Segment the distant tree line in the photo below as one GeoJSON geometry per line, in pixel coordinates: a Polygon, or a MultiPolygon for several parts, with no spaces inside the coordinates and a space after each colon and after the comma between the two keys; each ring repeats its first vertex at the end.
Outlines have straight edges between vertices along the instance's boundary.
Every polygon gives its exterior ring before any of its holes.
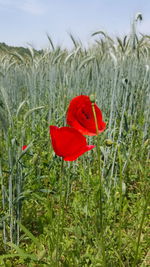
{"type": "MultiPolygon", "coordinates": [[[[6,44],[3,42],[1,43],[0,44],[0,54],[6,53],[7,55],[7,53],[10,54],[16,52],[22,56],[26,56],[31,54],[30,53],[29,49],[24,47],[10,46],[6,44]]],[[[33,48],[32,48],[34,52],[35,55],[39,55],[42,54],[43,50],[37,50],[33,48]]]]}

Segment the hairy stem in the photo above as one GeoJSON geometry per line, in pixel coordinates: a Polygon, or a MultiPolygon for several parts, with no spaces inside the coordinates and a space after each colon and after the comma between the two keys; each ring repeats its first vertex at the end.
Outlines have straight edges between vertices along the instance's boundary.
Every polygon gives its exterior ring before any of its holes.
{"type": "Polygon", "coordinates": [[[99,217],[100,233],[101,243],[103,259],[103,266],[105,267],[106,265],[105,249],[104,244],[104,237],[103,220],[103,202],[102,200],[103,196],[102,183],[101,166],[101,159],[100,142],[100,138],[99,134],[97,118],[95,110],[94,103],[92,103],[92,109],[94,117],[96,130],[97,138],[97,162],[98,166],[99,184],[99,217]]]}

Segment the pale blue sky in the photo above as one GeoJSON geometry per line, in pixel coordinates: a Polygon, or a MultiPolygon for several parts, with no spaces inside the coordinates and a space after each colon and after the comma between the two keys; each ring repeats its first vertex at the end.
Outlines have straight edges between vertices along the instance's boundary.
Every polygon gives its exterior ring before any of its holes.
{"type": "Polygon", "coordinates": [[[53,0],[0,0],[0,42],[4,42],[10,45],[19,46],[26,46],[29,44],[38,49],[45,48],[49,45],[46,33],[49,34],[56,45],[60,45],[64,47],[71,47],[71,41],[68,32],[71,32],[75,37],[80,39],[85,45],[93,41],[96,37],[91,37],[92,33],[98,30],[102,30],[105,31],[112,36],[121,36],[130,32],[131,21],[136,13],[141,12],[143,16],[143,21],[139,24],[138,28],[140,32],[150,34],[150,0],[53,0]]]}

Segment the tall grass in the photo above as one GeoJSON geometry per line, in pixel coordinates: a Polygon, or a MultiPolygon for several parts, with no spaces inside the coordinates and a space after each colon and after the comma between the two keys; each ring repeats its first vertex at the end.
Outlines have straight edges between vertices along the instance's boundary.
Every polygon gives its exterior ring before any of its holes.
{"type": "MultiPolygon", "coordinates": [[[[3,233],[0,261],[4,264],[12,262],[11,257],[15,259],[17,267],[20,262],[34,267],[34,263],[52,266],[102,266],[102,253],[99,246],[100,238],[98,233],[99,223],[98,217],[99,209],[99,177],[97,169],[95,152],[91,151],[77,161],[70,164],[65,162],[65,165],[62,182],[60,182],[60,159],[55,156],[50,145],[48,128],[49,124],[65,125],[65,113],[69,102],[74,96],[82,94],[96,94],[97,102],[103,113],[104,118],[107,123],[107,129],[101,136],[101,173],[103,185],[103,232],[105,244],[107,266],[148,266],[149,262],[148,216],[149,200],[149,182],[148,178],[149,148],[149,120],[150,78],[149,66],[150,58],[150,49],[149,36],[136,37],[136,32],[134,32],[134,50],[133,46],[133,35],[122,39],[113,40],[103,32],[99,32],[92,34],[102,36],[93,46],[86,49],[70,35],[74,44],[72,51],[63,50],[59,47],[55,47],[49,37],[51,47],[37,56],[31,48],[28,56],[23,57],[17,53],[9,55],[1,56],[0,61],[0,157],[1,201],[1,226],[3,233]],[[61,229],[61,237],[58,242],[57,228],[61,229]],[[58,222],[60,208],[62,212],[63,220],[58,222]],[[5,255],[10,246],[12,250],[12,254],[5,255]],[[107,146],[106,138],[112,141],[111,146],[107,146]],[[20,150],[24,144],[28,146],[25,151],[20,150]],[[59,195],[64,203],[59,206],[59,195]]],[[[89,138],[89,142],[96,143],[96,139],[89,138]]]]}

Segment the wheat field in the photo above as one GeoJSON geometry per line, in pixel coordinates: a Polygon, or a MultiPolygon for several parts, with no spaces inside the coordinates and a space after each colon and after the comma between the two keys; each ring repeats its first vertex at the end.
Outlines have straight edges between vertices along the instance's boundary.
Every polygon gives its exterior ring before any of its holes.
{"type": "MultiPolygon", "coordinates": [[[[113,267],[150,266],[150,208],[149,204],[150,196],[150,167],[150,129],[149,125],[150,119],[150,36],[142,35],[138,36],[133,30],[131,35],[120,38],[112,39],[105,33],[101,31],[93,34],[96,43],[87,49],[71,35],[74,47],[71,51],[54,45],[49,35],[49,48],[38,53],[31,46],[24,55],[17,51],[1,50],[0,55],[0,180],[1,184],[0,195],[0,266],[36,266],[93,267],[104,266],[113,267]],[[101,238],[101,231],[99,225],[99,181],[97,155],[96,150],[90,151],[74,162],[64,162],[64,167],[62,172],[62,159],[56,156],[51,146],[49,132],[49,125],[61,126],[66,124],[65,117],[68,105],[73,96],[96,94],[97,105],[102,109],[104,119],[107,124],[106,130],[100,134],[101,174],[103,193],[102,197],[103,211],[103,238],[101,238]],[[27,149],[21,150],[23,145],[27,145],[27,149]]],[[[89,144],[96,144],[96,137],[88,137],[89,144]]]]}

